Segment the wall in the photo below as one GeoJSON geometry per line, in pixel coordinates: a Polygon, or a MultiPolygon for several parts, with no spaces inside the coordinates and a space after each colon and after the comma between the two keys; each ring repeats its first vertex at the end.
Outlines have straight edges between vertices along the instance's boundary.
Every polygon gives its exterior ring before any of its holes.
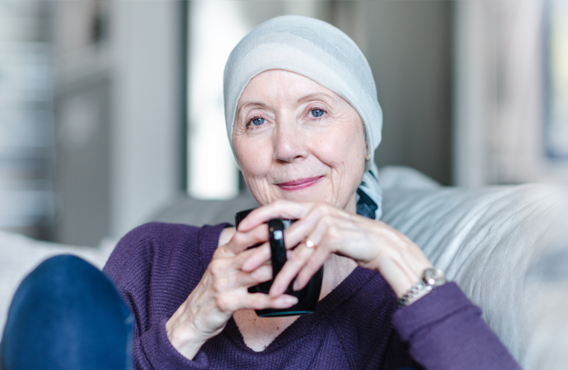
{"type": "Polygon", "coordinates": [[[109,236],[119,237],[146,220],[178,193],[181,181],[181,112],[180,89],[181,29],[180,3],[175,1],[145,2],[119,1],[115,2],[84,1],[80,2],[52,2],[54,56],[57,74],[56,124],[59,130],[57,191],[59,195],[56,240],[68,244],[95,245],[103,238],[109,236]]]}
{"type": "Polygon", "coordinates": [[[452,127],[452,15],[453,3],[448,1],[378,1],[374,2],[362,2],[363,11],[357,14],[364,14],[365,28],[365,51],[375,77],[379,100],[384,113],[383,140],[376,153],[376,161],[378,165],[406,165],[417,169],[443,184],[449,185],[452,181],[451,141],[452,127]]]}
{"type": "Polygon", "coordinates": [[[114,127],[112,137],[114,163],[112,173],[112,235],[121,235],[146,220],[172,198],[180,188],[182,172],[181,139],[182,128],[181,85],[182,34],[180,2],[174,1],[120,1],[114,3],[116,41],[114,51],[116,65],[113,73],[116,81],[114,127]]]}
{"type": "MultiPolygon", "coordinates": [[[[492,2],[476,1],[457,2],[456,6],[455,29],[456,74],[455,83],[456,94],[454,151],[455,183],[461,186],[480,186],[500,184],[516,184],[530,182],[551,182],[566,181],[568,174],[568,161],[564,158],[551,158],[547,155],[546,108],[548,99],[545,74],[547,59],[546,37],[547,23],[547,2],[543,0],[520,0],[515,2],[503,1],[492,2]]],[[[568,47],[563,43],[565,54],[568,47]]]]}
{"type": "Polygon", "coordinates": [[[46,30],[48,18],[44,2],[36,0],[22,2],[0,1],[0,230],[15,232],[38,238],[52,238],[54,196],[52,179],[54,160],[53,88],[51,69],[51,49],[46,37],[46,30]]]}

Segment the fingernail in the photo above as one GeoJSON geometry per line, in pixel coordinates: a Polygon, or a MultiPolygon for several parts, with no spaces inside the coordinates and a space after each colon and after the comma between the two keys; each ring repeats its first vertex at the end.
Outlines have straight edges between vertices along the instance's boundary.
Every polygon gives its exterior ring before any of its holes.
{"type": "Polygon", "coordinates": [[[293,284],[293,290],[296,291],[298,290],[298,287],[299,285],[296,279],[293,284]]]}
{"type": "Polygon", "coordinates": [[[285,296],[282,298],[282,302],[286,304],[294,305],[298,303],[298,298],[297,298],[293,296],[285,296]]]}

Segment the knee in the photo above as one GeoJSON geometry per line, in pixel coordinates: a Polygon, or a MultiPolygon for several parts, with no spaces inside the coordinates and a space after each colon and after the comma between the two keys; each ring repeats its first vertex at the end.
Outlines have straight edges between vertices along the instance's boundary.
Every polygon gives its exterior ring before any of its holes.
{"type": "MultiPolygon", "coordinates": [[[[42,360],[58,364],[52,368],[63,368],[60,362],[62,358],[69,357],[79,359],[96,353],[108,358],[115,348],[125,348],[131,335],[132,325],[129,311],[112,282],[99,270],[80,258],[69,255],[59,255],[43,262],[25,278],[16,292],[10,307],[2,344],[6,355],[11,357],[6,362],[34,361],[34,359],[18,355],[16,348],[38,348],[46,346],[42,351],[42,360]],[[70,342],[75,350],[70,352],[70,342]]],[[[117,354],[118,360],[122,360],[125,352],[117,354]]]]}
{"type": "Polygon", "coordinates": [[[65,254],[66,255],[58,255],[45,260],[41,263],[28,275],[24,281],[43,281],[47,284],[51,284],[56,285],[63,281],[67,281],[70,279],[80,279],[93,275],[97,275],[100,273],[98,269],[79,257],[65,254]]]}
{"type": "Polygon", "coordinates": [[[125,316],[129,314],[118,292],[111,281],[102,272],[92,265],[78,257],[71,255],[58,255],[44,261],[23,280],[14,297],[12,305],[16,305],[15,309],[19,310],[23,308],[18,306],[34,307],[34,311],[41,306],[45,314],[63,314],[68,317],[78,311],[84,316],[85,310],[95,309],[107,311],[118,311],[115,313],[125,316]]]}

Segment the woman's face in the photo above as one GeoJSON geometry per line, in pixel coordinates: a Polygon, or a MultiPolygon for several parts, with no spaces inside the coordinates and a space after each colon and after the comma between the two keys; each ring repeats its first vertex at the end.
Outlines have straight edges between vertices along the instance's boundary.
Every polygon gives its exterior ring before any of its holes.
{"type": "Polygon", "coordinates": [[[355,213],[356,205],[356,191],[362,179],[367,152],[362,121],[353,107],[338,95],[308,78],[295,73],[281,70],[271,70],[259,74],[249,82],[239,99],[232,137],[235,150],[246,182],[255,199],[262,205],[268,204],[277,199],[285,199],[295,201],[323,201],[355,213]]]}

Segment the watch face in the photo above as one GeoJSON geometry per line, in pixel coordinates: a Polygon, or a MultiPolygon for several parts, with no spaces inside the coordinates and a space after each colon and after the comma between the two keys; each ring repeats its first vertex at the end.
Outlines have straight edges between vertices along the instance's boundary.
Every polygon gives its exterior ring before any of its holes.
{"type": "Polygon", "coordinates": [[[436,287],[442,285],[446,283],[446,279],[442,271],[434,268],[429,268],[424,271],[423,278],[423,282],[428,285],[431,286],[436,287]]]}

